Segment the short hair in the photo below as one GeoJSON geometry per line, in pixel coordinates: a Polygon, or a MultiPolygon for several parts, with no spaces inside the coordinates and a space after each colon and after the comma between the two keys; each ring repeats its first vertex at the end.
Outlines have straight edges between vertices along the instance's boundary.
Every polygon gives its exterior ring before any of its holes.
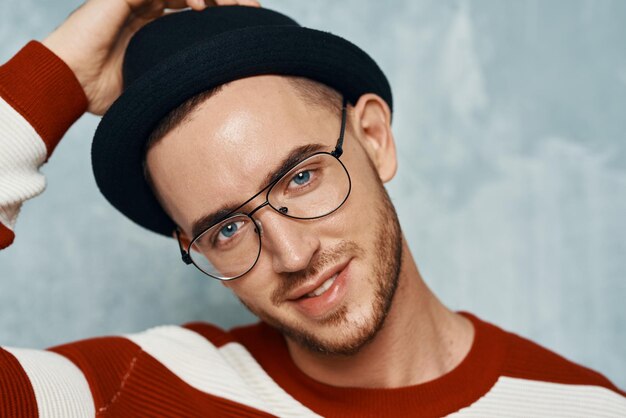
{"type": "MultiPolygon", "coordinates": [[[[148,150],[162,139],[166,135],[182,123],[187,120],[190,114],[199,106],[207,100],[222,90],[226,83],[204,91],[188,99],[177,107],[172,110],[163,118],[159,122],[150,135],[145,145],[144,159],[148,150]]],[[[342,96],[338,91],[331,87],[324,84],[308,78],[295,76],[283,76],[292,86],[300,98],[310,105],[313,106],[327,109],[338,114],[341,110],[342,96]]],[[[350,123],[345,127],[350,131],[350,123]]]]}

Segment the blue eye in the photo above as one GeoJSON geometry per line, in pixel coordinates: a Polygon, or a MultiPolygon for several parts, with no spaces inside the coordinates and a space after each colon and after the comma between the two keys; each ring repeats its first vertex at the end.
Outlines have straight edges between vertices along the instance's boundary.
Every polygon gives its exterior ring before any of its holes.
{"type": "Polygon", "coordinates": [[[302,171],[295,175],[292,180],[298,185],[303,185],[307,183],[310,179],[311,176],[310,171],[302,171]]]}
{"type": "Polygon", "coordinates": [[[235,223],[230,223],[221,228],[219,233],[227,238],[228,238],[232,237],[237,231],[239,226],[235,223]]]}
{"type": "Polygon", "coordinates": [[[237,243],[243,234],[250,232],[248,227],[249,223],[246,219],[239,217],[226,220],[221,224],[215,226],[215,232],[211,232],[208,245],[212,246],[212,248],[216,248],[237,243]]]}

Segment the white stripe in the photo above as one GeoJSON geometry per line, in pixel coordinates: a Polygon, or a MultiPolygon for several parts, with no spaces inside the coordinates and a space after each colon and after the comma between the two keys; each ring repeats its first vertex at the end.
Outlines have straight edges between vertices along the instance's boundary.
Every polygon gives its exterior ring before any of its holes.
{"type": "Polygon", "coordinates": [[[229,343],[218,349],[219,351],[229,364],[242,378],[251,389],[262,399],[271,404],[275,415],[282,417],[320,417],[308,408],[307,408],[281,388],[261,367],[247,350],[245,347],[238,343],[229,343]]]}
{"type": "Polygon", "coordinates": [[[0,222],[8,228],[13,229],[21,205],[24,201],[37,195],[45,189],[45,178],[38,170],[47,157],[47,151],[44,143],[33,127],[29,124],[27,120],[0,97],[0,222]]]}
{"type": "Polygon", "coordinates": [[[538,417],[573,417],[620,418],[626,417],[626,399],[615,392],[599,386],[563,384],[506,377],[500,377],[492,389],[485,395],[470,406],[448,416],[451,417],[538,417]]]}
{"type": "Polygon", "coordinates": [[[35,395],[40,418],[64,418],[95,417],[94,401],[87,381],[80,369],[64,356],[48,351],[2,347],[16,357],[29,379],[35,395]]]}
{"type": "Polygon", "coordinates": [[[256,363],[243,347],[238,348],[231,344],[220,350],[202,336],[190,330],[176,326],[160,326],[141,333],[124,336],[136,344],[189,385],[203,392],[230,400],[277,416],[317,416],[286,393],[275,384],[256,363]],[[250,370],[244,370],[244,366],[249,366],[250,370]]]}

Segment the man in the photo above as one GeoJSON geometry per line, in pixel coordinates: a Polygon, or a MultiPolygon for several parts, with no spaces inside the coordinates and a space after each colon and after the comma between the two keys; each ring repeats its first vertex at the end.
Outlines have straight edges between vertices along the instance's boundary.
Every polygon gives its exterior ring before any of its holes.
{"type": "Polygon", "coordinates": [[[6,348],[0,352],[0,413],[4,416],[317,416],[623,416],[626,412],[625,395],[604,377],[466,313],[451,312],[429,290],[416,267],[383,184],[394,176],[397,164],[391,124],[392,95],[383,73],[365,53],[339,37],[300,27],[283,15],[259,8],[255,2],[219,2],[233,7],[207,8],[197,1],[92,0],[79,9],[41,44],[31,42],[0,70],[2,140],[3,194],[0,203],[5,247],[14,238],[11,229],[21,203],[44,188],[32,175],[47,158],[66,129],[86,110],[104,115],[96,133],[92,153],[94,172],[101,191],[116,208],[140,225],[178,240],[182,259],[227,286],[263,322],[225,332],[205,323],[158,328],[130,336],[91,339],[40,351],[6,348]],[[156,19],[166,7],[187,7],[195,9],[156,19]]]}

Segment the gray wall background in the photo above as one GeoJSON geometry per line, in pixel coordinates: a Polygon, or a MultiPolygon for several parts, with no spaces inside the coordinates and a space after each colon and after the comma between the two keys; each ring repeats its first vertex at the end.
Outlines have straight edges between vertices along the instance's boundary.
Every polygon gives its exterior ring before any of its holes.
{"type": "MultiPolygon", "coordinates": [[[[293,16],[302,24],[342,35],[368,51],[388,74],[395,94],[396,110],[393,124],[399,150],[400,172],[388,187],[405,232],[425,279],[449,307],[470,311],[604,373],[622,388],[626,386],[626,133],[626,1],[501,1],[446,1],[436,0],[311,2],[267,0],[263,4],[293,16]]],[[[0,344],[38,348],[96,335],[135,332],[157,324],[204,320],[226,327],[254,320],[225,289],[180,263],[175,242],[142,230],[113,210],[96,189],[89,162],[90,140],[99,119],[87,114],[70,130],[44,169],[49,185],[44,195],[25,204],[16,228],[16,244],[0,253],[0,344]]],[[[80,3],[76,0],[0,1],[0,61],[5,61],[30,39],[42,39],[80,3]]]]}

